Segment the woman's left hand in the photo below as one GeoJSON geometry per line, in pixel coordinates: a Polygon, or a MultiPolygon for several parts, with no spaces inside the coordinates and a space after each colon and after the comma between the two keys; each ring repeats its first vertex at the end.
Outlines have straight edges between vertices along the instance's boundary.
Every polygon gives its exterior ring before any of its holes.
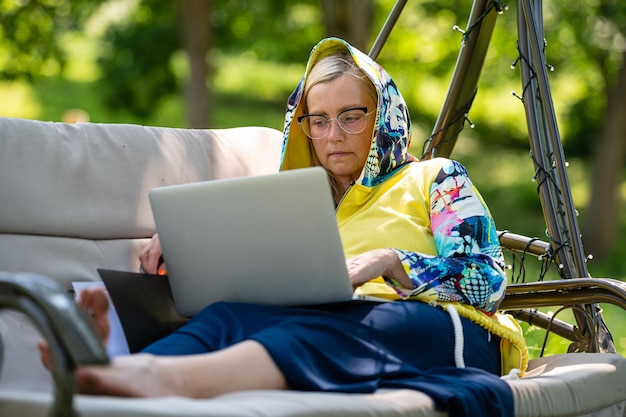
{"type": "Polygon", "coordinates": [[[347,259],[346,263],[348,271],[353,287],[355,288],[371,280],[380,276],[384,276],[392,278],[399,282],[403,287],[410,288],[414,287],[412,283],[404,269],[402,264],[395,251],[387,248],[385,249],[375,249],[347,259]]]}

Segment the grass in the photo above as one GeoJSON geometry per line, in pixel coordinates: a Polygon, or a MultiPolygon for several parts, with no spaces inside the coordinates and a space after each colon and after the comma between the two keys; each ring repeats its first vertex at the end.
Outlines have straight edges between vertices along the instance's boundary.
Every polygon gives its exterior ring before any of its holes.
{"type": "MultiPolygon", "coordinates": [[[[500,230],[506,229],[532,237],[543,237],[545,225],[535,185],[531,180],[533,173],[532,163],[526,151],[492,148],[485,152],[476,136],[479,132],[463,132],[453,156],[464,164],[487,202],[500,230]]],[[[220,57],[222,71],[217,73],[214,121],[212,126],[217,128],[250,125],[267,126],[282,129],[284,106],[289,94],[298,81],[303,69],[298,66],[284,68],[273,63],[256,62],[251,56],[236,57],[220,57]]],[[[4,99],[0,104],[0,115],[44,120],[61,121],[65,110],[76,108],[87,110],[92,122],[117,123],[132,123],[156,126],[184,127],[183,105],[176,96],[169,97],[157,105],[151,118],[141,120],[123,110],[113,111],[103,106],[99,100],[99,87],[87,77],[70,80],[57,77],[38,79],[32,86],[24,83],[0,84],[0,90],[4,99]]],[[[592,275],[624,278],[623,260],[626,256],[626,242],[620,242],[610,257],[602,262],[593,262],[588,266],[592,275]]],[[[618,352],[626,357],[626,327],[625,312],[614,306],[603,306],[605,319],[611,329],[618,352]]],[[[588,169],[583,161],[570,161],[569,176],[575,179],[573,187],[574,200],[583,206],[588,194],[588,169]]],[[[532,357],[539,356],[544,340],[544,332],[534,327],[523,325],[532,357]]],[[[549,336],[546,350],[547,354],[565,352],[569,343],[556,336],[549,336]]],[[[428,137],[427,130],[415,124],[414,138],[428,137]]],[[[539,266],[529,262],[528,277],[538,276],[539,266]]],[[[620,230],[626,233],[626,214],[622,214],[620,230]]],[[[421,148],[421,143],[415,143],[416,150],[421,148]]],[[[567,313],[559,318],[568,318],[567,313]]]]}

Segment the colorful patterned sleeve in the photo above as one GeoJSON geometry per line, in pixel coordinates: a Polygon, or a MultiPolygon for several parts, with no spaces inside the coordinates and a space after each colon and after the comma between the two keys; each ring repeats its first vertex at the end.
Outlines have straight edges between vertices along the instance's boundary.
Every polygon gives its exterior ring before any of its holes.
{"type": "Polygon", "coordinates": [[[430,215],[431,227],[439,256],[432,256],[396,249],[401,261],[413,284],[413,290],[405,289],[392,279],[384,278],[404,300],[413,298],[425,301],[441,301],[458,302],[473,306],[487,313],[495,313],[504,295],[506,284],[506,276],[503,271],[504,261],[494,222],[483,200],[469,178],[466,170],[459,162],[449,161],[444,164],[432,185],[430,191],[430,215]]]}

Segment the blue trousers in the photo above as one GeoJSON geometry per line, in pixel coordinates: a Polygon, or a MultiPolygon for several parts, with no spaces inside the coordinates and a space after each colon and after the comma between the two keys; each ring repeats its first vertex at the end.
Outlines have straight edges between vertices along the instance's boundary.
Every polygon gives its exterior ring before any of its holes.
{"type": "Polygon", "coordinates": [[[304,307],[282,307],[237,303],[215,303],[205,308],[179,330],[147,347],[144,351],[158,355],[183,355],[213,352],[245,340],[255,340],[264,346],[285,377],[291,389],[342,392],[373,392],[380,388],[415,388],[430,394],[442,409],[447,409],[452,415],[512,415],[512,396],[506,383],[499,379],[500,367],[499,339],[472,322],[463,318],[464,350],[465,369],[456,368],[454,357],[454,328],[449,314],[440,308],[419,302],[398,302],[380,303],[364,301],[347,302],[304,307]],[[461,413],[454,414],[454,407],[459,409],[461,413]]]}

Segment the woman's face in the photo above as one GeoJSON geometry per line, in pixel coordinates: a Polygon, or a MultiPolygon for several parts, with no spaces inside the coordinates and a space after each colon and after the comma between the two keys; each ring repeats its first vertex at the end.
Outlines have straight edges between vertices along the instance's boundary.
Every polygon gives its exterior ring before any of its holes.
{"type": "MultiPolygon", "coordinates": [[[[332,121],[327,135],[321,139],[311,140],[316,154],[322,166],[336,176],[344,191],[354,180],[358,178],[367,159],[371,144],[373,129],[376,118],[375,112],[367,117],[367,127],[361,132],[357,134],[348,134],[339,127],[336,121],[332,121]]],[[[358,107],[367,107],[367,113],[376,109],[376,104],[365,82],[347,73],[333,80],[317,84],[310,88],[307,97],[307,113],[324,115],[330,118],[336,118],[339,113],[347,109],[358,107]]]]}

